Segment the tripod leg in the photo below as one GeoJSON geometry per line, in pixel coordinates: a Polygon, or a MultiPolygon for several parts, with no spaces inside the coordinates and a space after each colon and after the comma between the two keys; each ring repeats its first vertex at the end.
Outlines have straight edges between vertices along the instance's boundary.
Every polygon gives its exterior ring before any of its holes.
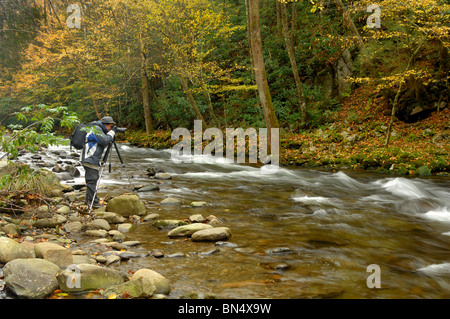
{"type": "Polygon", "coordinates": [[[124,168],[124,170],[129,182],[131,190],[134,191],[130,178],[127,171],[126,172],[126,168],[122,158],[117,145],[114,141],[113,143],[115,148],[118,156],[123,168],[124,168]]]}

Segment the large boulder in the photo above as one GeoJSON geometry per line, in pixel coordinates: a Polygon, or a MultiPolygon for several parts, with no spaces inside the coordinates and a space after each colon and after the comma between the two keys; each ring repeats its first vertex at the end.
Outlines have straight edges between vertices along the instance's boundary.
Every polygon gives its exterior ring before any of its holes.
{"type": "Polygon", "coordinates": [[[124,282],[124,280],[120,273],[115,270],[108,268],[90,264],[79,264],[77,265],[72,265],[65,270],[61,272],[57,278],[62,291],[73,293],[94,290],[120,284],[124,282]]]}
{"type": "Polygon", "coordinates": [[[46,260],[34,258],[30,259],[16,259],[9,262],[4,266],[3,270],[6,286],[8,290],[20,297],[37,299],[46,297],[58,288],[57,274],[61,270],[58,266],[46,260]]]}
{"type": "Polygon", "coordinates": [[[196,232],[207,229],[213,228],[213,226],[207,224],[197,223],[191,223],[193,224],[183,225],[185,226],[180,226],[169,231],[168,236],[171,237],[189,237],[196,232]]]}
{"type": "Polygon", "coordinates": [[[61,268],[65,268],[73,263],[73,256],[70,250],[59,245],[54,243],[48,242],[43,242],[35,245],[34,249],[35,251],[36,257],[44,259],[51,262],[55,264],[61,268]]]}
{"type": "Polygon", "coordinates": [[[27,246],[18,243],[12,239],[5,237],[0,237],[0,263],[6,263],[15,259],[22,258],[35,258],[36,256],[34,250],[27,246]]]}
{"type": "Polygon", "coordinates": [[[351,87],[351,83],[348,81],[348,77],[352,76],[354,69],[353,60],[350,52],[347,48],[342,54],[337,61],[335,68],[335,80],[339,97],[348,92],[351,87]]]}
{"type": "Polygon", "coordinates": [[[164,294],[166,295],[170,293],[170,282],[163,276],[157,272],[150,269],[140,269],[134,273],[130,280],[137,280],[140,278],[142,278],[145,284],[150,286],[150,284],[154,285],[156,288],[156,293],[159,294],[164,294]]]}
{"type": "Polygon", "coordinates": [[[232,237],[231,236],[231,232],[229,228],[227,227],[216,227],[218,228],[214,228],[202,230],[196,232],[192,235],[191,240],[196,242],[201,241],[222,241],[227,240],[232,237]]]}
{"type": "Polygon", "coordinates": [[[134,215],[146,215],[146,209],[144,203],[140,200],[138,196],[133,194],[126,194],[115,197],[110,200],[106,206],[106,212],[114,212],[126,217],[134,215]]]}

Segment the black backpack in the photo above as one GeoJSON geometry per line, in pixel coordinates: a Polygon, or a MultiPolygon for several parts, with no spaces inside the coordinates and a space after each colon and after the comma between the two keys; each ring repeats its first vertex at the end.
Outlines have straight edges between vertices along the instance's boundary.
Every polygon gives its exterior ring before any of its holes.
{"type": "Polygon", "coordinates": [[[70,144],[71,148],[72,146],[76,149],[81,150],[84,148],[86,141],[87,130],[85,128],[83,131],[83,128],[90,127],[90,125],[82,123],[79,123],[75,128],[70,137],[70,144]]]}

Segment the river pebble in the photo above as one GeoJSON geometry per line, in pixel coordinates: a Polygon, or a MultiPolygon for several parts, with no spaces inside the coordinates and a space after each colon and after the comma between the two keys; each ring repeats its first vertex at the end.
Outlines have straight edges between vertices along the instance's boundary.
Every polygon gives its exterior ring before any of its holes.
{"type": "Polygon", "coordinates": [[[86,233],[86,235],[96,237],[106,237],[108,236],[108,232],[107,231],[102,229],[97,229],[99,230],[88,230],[84,233],[86,233]]]}
{"type": "Polygon", "coordinates": [[[160,205],[165,206],[180,206],[182,203],[182,201],[176,198],[175,198],[170,197],[165,199],[160,202],[160,205]]]}
{"type": "Polygon", "coordinates": [[[133,224],[129,223],[124,223],[122,224],[121,224],[117,226],[117,230],[123,233],[129,232],[134,226],[133,224]]]}
{"type": "Polygon", "coordinates": [[[189,217],[189,220],[193,223],[202,223],[206,222],[206,219],[200,214],[194,214],[189,217]]]}
{"type": "Polygon", "coordinates": [[[191,239],[193,241],[222,241],[227,240],[232,237],[231,230],[227,227],[216,227],[218,228],[213,228],[201,230],[196,232],[192,234],[191,239]]]}

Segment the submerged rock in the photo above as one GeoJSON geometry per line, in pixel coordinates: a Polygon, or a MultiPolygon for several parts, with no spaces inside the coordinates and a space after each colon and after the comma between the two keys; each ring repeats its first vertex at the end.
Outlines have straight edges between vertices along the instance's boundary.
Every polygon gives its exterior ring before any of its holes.
{"type": "Polygon", "coordinates": [[[169,180],[173,178],[172,177],[169,173],[165,173],[161,172],[163,173],[156,173],[154,176],[155,179],[165,180],[169,180]]]}
{"type": "Polygon", "coordinates": [[[145,192],[158,191],[160,190],[159,186],[155,185],[151,185],[149,186],[145,186],[139,189],[138,192],[145,192]]]}
{"type": "Polygon", "coordinates": [[[194,201],[190,203],[190,206],[193,207],[204,207],[208,205],[208,203],[204,201],[194,201]]]}
{"type": "Polygon", "coordinates": [[[160,202],[161,205],[166,206],[178,206],[182,204],[181,200],[180,200],[176,198],[168,197],[170,198],[166,198],[160,202]]]}

